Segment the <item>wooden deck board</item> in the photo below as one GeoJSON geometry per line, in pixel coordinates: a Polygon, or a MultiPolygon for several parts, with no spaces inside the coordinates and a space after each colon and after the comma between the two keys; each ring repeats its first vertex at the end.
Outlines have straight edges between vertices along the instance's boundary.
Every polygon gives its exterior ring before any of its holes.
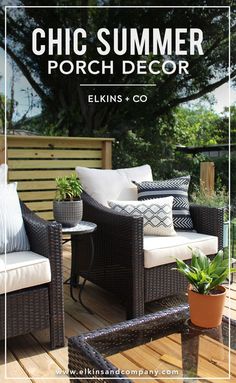
{"type": "Polygon", "coordinates": [[[68,377],[62,376],[57,375],[57,370],[59,370],[61,366],[56,362],[42,345],[40,345],[32,335],[25,335],[27,336],[14,338],[9,340],[8,345],[9,349],[17,360],[18,360],[22,368],[26,371],[28,376],[32,376],[35,383],[44,383],[48,382],[48,377],[57,379],[64,383],[68,383],[69,381],[68,377]]]}
{"type": "MultiPolygon", "coordinates": [[[[201,337],[199,347],[199,367],[201,376],[210,377],[209,372],[213,376],[217,376],[221,377],[226,378],[228,374],[227,371],[229,359],[229,354],[227,349],[222,345],[216,342],[212,344],[211,339],[206,337],[201,337]],[[214,364],[211,364],[212,360],[214,360],[214,364]]],[[[168,360],[168,355],[172,355],[180,361],[181,349],[181,340],[179,334],[174,334],[162,340],[165,345],[170,348],[166,353],[167,357],[163,359],[168,360]],[[175,352],[172,352],[174,348],[175,352]],[[177,354],[176,356],[173,354],[177,354]]]]}
{"type": "MultiPolygon", "coordinates": [[[[214,365],[219,367],[223,370],[227,372],[228,371],[229,357],[229,352],[228,347],[218,343],[217,341],[207,336],[200,337],[199,354],[203,360],[204,359],[209,362],[213,361],[214,365]]],[[[232,376],[236,378],[236,353],[233,349],[231,352],[231,372],[232,376]]],[[[172,334],[167,338],[167,342],[169,341],[173,341],[176,343],[175,348],[176,346],[179,350],[181,346],[180,335],[178,334],[172,334]]]]}
{"type": "MultiPolygon", "coordinates": [[[[139,365],[135,362],[132,361],[124,355],[120,354],[116,354],[110,357],[109,356],[109,361],[121,369],[134,370],[134,371],[139,369],[139,365]]],[[[139,383],[141,381],[135,378],[137,378],[137,375],[131,373],[129,376],[135,383],[139,383]]],[[[157,381],[150,376],[151,375],[147,375],[145,376],[149,378],[148,381],[148,382],[152,383],[157,381]]]]}
{"type": "MultiPolygon", "coordinates": [[[[147,345],[141,345],[143,346],[136,347],[130,350],[125,351],[122,353],[126,358],[130,359],[132,363],[136,363],[140,370],[144,369],[146,370],[155,371],[160,370],[158,371],[174,370],[179,372],[176,376],[181,377],[181,373],[180,368],[177,368],[171,364],[166,361],[162,361],[162,355],[154,350],[150,349],[147,345]]],[[[161,382],[166,380],[162,379],[160,374],[156,378],[161,382]]],[[[168,381],[168,382],[173,383],[171,382],[177,381],[173,378],[172,380],[170,375],[168,381]]]]}
{"type": "Polygon", "coordinates": [[[28,383],[32,381],[28,379],[30,378],[29,377],[26,373],[22,367],[18,362],[12,353],[8,350],[7,355],[7,364],[5,365],[5,356],[4,351],[0,353],[0,378],[1,383],[5,383],[9,382],[9,380],[5,378],[5,372],[7,377],[11,378],[10,382],[15,383],[19,382],[19,380],[13,379],[16,377],[21,378],[20,382],[24,383],[28,383]],[[5,367],[6,365],[6,371],[5,371],[5,367]]]}
{"type": "MultiPolygon", "coordinates": [[[[68,377],[64,375],[56,375],[56,371],[67,370],[68,357],[67,346],[54,350],[50,350],[49,343],[49,334],[48,330],[35,332],[34,334],[15,338],[8,341],[7,374],[11,379],[10,381],[14,383],[18,381],[13,377],[21,377],[21,382],[44,383],[49,383],[52,381],[57,381],[69,383],[68,377]]],[[[94,312],[93,316],[89,313],[81,306],[79,302],[74,302],[70,296],[69,286],[65,284],[65,321],[66,343],[68,338],[72,336],[81,334],[88,331],[107,326],[125,320],[125,311],[118,300],[117,302],[112,295],[100,288],[88,282],[83,293],[83,302],[94,312]]],[[[180,358],[180,341],[177,335],[172,335],[167,338],[159,340],[137,350],[126,351],[121,354],[114,355],[110,357],[110,361],[119,367],[128,368],[128,364],[133,370],[139,366],[142,359],[142,355],[148,355],[148,366],[171,369],[178,367],[178,361],[180,358]],[[150,357],[153,350],[156,352],[155,357],[150,357]]],[[[205,336],[201,341],[201,361],[200,365],[203,372],[211,367],[210,360],[214,358],[215,363],[213,373],[219,372],[222,378],[221,382],[225,381],[227,366],[227,348],[223,348],[217,353],[218,347],[215,342],[205,336]]],[[[225,314],[229,316],[229,310],[233,319],[236,319],[236,283],[234,282],[230,287],[230,293],[227,291],[227,297],[230,295],[231,301],[227,298],[225,308],[225,314]]],[[[64,263],[63,267],[65,279],[69,277],[70,269],[70,247],[67,243],[64,247],[64,263]]],[[[4,378],[5,370],[4,361],[3,342],[1,342],[0,363],[0,382],[5,383],[10,380],[4,378]]],[[[236,383],[236,353],[233,353],[233,358],[231,358],[233,375],[228,382],[232,383],[236,383]]],[[[172,382],[170,380],[164,380],[159,376],[146,381],[172,382]]],[[[140,381],[133,376],[134,383],[140,381]]],[[[156,306],[149,306],[149,310],[156,306]]],[[[75,289],[74,296],[78,294],[75,289]]]]}

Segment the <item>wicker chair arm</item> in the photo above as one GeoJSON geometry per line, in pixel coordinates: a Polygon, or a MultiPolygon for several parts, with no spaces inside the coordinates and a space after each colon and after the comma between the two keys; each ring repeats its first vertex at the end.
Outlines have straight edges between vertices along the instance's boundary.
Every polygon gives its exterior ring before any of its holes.
{"type": "MultiPolygon", "coordinates": [[[[95,245],[95,265],[97,261],[98,279],[100,278],[100,266],[105,274],[109,270],[109,277],[106,277],[104,285],[100,280],[101,285],[104,287],[106,283],[109,283],[110,291],[114,291],[118,292],[125,297],[127,310],[127,317],[129,318],[142,315],[144,304],[144,263],[143,240],[143,218],[131,216],[119,213],[98,203],[86,193],[83,193],[83,219],[97,223],[97,230],[94,235],[95,245]],[[117,280],[118,284],[114,281],[117,280]]],[[[94,264],[93,269],[96,267],[94,264]]]]}
{"type": "Polygon", "coordinates": [[[83,201],[84,219],[90,221],[95,222],[98,226],[97,234],[100,238],[99,242],[104,244],[107,250],[109,246],[115,257],[119,257],[119,262],[132,265],[136,268],[143,267],[144,260],[143,259],[143,218],[131,216],[117,212],[100,204],[87,194],[84,192],[82,197],[83,201]]]}
{"type": "Polygon", "coordinates": [[[62,234],[61,225],[55,222],[49,222],[40,218],[22,203],[21,204],[22,214],[27,234],[30,244],[30,250],[50,259],[51,281],[48,285],[49,306],[50,328],[51,349],[64,346],[64,309],[63,286],[62,257],[62,234]]]}
{"type": "Polygon", "coordinates": [[[131,216],[125,213],[121,213],[114,210],[101,204],[95,200],[89,195],[85,192],[83,192],[82,195],[82,199],[86,209],[86,215],[91,208],[92,212],[96,211],[100,218],[101,215],[101,219],[109,220],[113,221],[115,219],[114,218],[118,220],[130,222],[137,219],[137,218],[142,221],[142,217],[137,217],[131,216]]]}
{"type": "Polygon", "coordinates": [[[83,193],[82,197],[83,201],[84,213],[84,219],[94,222],[101,228],[107,232],[109,236],[111,235],[115,238],[130,241],[134,237],[139,236],[137,237],[143,238],[143,218],[128,215],[128,214],[116,212],[110,208],[104,206],[99,203],[86,193],[83,193]]]}
{"type": "Polygon", "coordinates": [[[22,215],[23,217],[25,227],[29,241],[31,251],[35,252],[48,258],[51,260],[53,259],[51,258],[60,259],[62,254],[62,241],[61,224],[54,222],[47,221],[41,218],[28,208],[25,204],[21,202],[22,215]]]}
{"type": "Polygon", "coordinates": [[[193,226],[195,230],[200,233],[206,234],[213,235],[218,237],[218,248],[221,249],[223,248],[223,234],[224,212],[224,208],[218,208],[205,206],[195,205],[190,205],[190,212],[193,222],[193,226]]]}

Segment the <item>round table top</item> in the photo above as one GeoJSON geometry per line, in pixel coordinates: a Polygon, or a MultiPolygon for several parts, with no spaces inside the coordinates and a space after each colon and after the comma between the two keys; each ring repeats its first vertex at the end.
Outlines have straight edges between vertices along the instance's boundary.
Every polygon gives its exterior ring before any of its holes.
{"type": "Polygon", "coordinates": [[[75,234],[79,235],[80,234],[86,234],[94,232],[96,230],[97,226],[96,224],[91,222],[85,221],[80,221],[80,223],[73,227],[62,227],[62,233],[65,234],[71,234],[71,235],[75,234]]]}

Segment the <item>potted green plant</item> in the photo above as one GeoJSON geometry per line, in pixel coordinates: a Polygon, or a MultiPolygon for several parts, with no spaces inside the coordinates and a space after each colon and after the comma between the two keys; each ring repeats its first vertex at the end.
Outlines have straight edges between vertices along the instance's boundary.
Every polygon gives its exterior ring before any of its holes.
{"type": "Polygon", "coordinates": [[[217,189],[217,190],[210,193],[202,188],[198,190],[197,190],[191,195],[191,199],[194,204],[199,205],[218,208],[222,208],[224,209],[224,213],[223,236],[223,246],[224,248],[228,246],[229,236],[229,232],[228,209],[228,205],[229,197],[225,187],[221,187],[217,189]]]}
{"type": "Polygon", "coordinates": [[[221,324],[224,305],[225,301],[226,291],[225,287],[221,285],[232,272],[236,272],[236,268],[229,267],[231,266],[233,260],[226,256],[222,250],[218,252],[216,256],[211,260],[199,249],[192,249],[192,258],[190,266],[180,259],[176,259],[177,265],[175,269],[184,275],[190,283],[188,290],[188,298],[190,310],[190,318],[192,323],[197,326],[205,328],[210,328],[219,326],[221,324]]]}
{"type": "Polygon", "coordinates": [[[56,185],[57,189],[56,194],[56,198],[53,202],[53,207],[54,219],[59,222],[64,226],[69,227],[73,227],[81,221],[83,212],[83,206],[81,198],[81,194],[83,190],[80,180],[77,178],[76,174],[72,174],[69,176],[60,177],[56,178],[56,185]]]}

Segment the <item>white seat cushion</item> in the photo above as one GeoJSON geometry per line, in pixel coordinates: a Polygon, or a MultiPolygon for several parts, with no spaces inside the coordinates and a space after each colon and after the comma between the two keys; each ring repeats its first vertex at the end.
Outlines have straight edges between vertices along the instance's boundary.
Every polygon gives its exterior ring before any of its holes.
{"type": "MultiPolygon", "coordinates": [[[[41,255],[34,253],[30,251],[23,251],[21,252],[15,252],[6,254],[6,291],[9,292],[19,290],[25,288],[42,284],[47,283],[51,281],[51,272],[49,259],[41,255]]],[[[0,255],[0,294],[3,294],[5,291],[5,254],[0,255]]]]}
{"type": "Polygon", "coordinates": [[[108,201],[113,200],[119,200],[128,201],[137,200],[137,186],[132,183],[132,181],[140,182],[145,181],[152,181],[152,172],[149,165],[145,165],[137,167],[113,170],[101,169],[94,169],[82,167],[76,167],[76,171],[84,189],[90,196],[103,205],[108,207],[108,201]]]}
{"type": "Polygon", "coordinates": [[[194,248],[198,248],[202,250],[206,255],[216,254],[218,250],[218,237],[214,236],[207,235],[188,231],[190,232],[177,232],[176,236],[169,237],[155,236],[144,236],[144,268],[150,268],[170,263],[174,263],[176,258],[183,259],[181,260],[191,259],[191,251],[188,247],[194,248]]]}

